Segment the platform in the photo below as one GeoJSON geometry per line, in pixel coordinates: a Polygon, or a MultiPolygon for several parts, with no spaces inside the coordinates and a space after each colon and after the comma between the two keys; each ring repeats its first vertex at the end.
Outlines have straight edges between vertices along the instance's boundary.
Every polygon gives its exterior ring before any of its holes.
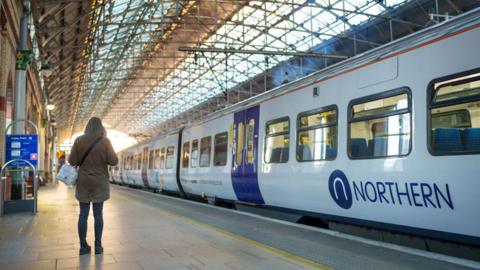
{"type": "MultiPolygon", "coordinates": [[[[105,204],[104,211],[105,225],[103,243],[105,250],[103,255],[78,256],[77,224],[78,204],[74,197],[74,190],[61,184],[44,188],[39,192],[39,213],[35,216],[27,213],[0,217],[0,269],[207,269],[338,269],[479,269],[478,263],[436,254],[404,248],[375,242],[358,238],[256,216],[134,189],[112,186],[111,199],[105,204]]],[[[89,219],[89,242],[93,244],[93,215],[89,219]]]]}

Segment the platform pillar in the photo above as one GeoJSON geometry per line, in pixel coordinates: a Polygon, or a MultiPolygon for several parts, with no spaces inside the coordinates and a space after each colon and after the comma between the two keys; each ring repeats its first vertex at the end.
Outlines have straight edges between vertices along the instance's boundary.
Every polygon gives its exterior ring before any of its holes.
{"type": "MultiPolygon", "coordinates": [[[[0,19],[0,58],[3,62],[0,66],[0,164],[4,164],[5,160],[4,150],[5,138],[6,118],[7,116],[6,112],[7,108],[7,67],[8,65],[6,59],[6,48],[7,44],[6,39],[6,22],[0,19]]],[[[0,0],[0,17],[4,16],[1,14],[2,10],[2,0],[0,0]]]]}
{"type": "MultiPolygon", "coordinates": [[[[24,1],[23,3],[22,16],[20,22],[20,29],[19,42],[16,54],[16,69],[15,84],[14,99],[13,134],[26,134],[25,126],[25,122],[20,120],[26,120],[26,74],[28,66],[31,61],[31,51],[27,51],[28,28],[28,24],[30,13],[29,1],[24,1]]],[[[23,190],[24,180],[21,174],[15,173],[12,176],[12,200],[16,200],[23,199],[23,190]]]]}
{"type": "MultiPolygon", "coordinates": [[[[19,43],[16,58],[17,58],[16,65],[15,87],[14,98],[14,121],[22,120],[26,119],[26,72],[31,56],[27,49],[28,27],[28,23],[30,11],[29,4],[27,1],[24,1],[23,6],[23,11],[22,16],[20,22],[20,32],[19,43]]],[[[25,134],[25,122],[16,122],[13,128],[13,134],[25,134]]]]}

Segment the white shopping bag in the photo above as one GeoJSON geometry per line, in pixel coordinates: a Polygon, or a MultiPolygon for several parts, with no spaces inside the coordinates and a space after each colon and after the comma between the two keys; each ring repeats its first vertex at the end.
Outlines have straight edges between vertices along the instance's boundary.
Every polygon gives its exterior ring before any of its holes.
{"type": "Polygon", "coordinates": [[[74,186],[76,183],[78,175],[77,169],[74,167],[68,164],[63,164],[59,172],[55,178],[64,183],[68,186],[74,186]]]}

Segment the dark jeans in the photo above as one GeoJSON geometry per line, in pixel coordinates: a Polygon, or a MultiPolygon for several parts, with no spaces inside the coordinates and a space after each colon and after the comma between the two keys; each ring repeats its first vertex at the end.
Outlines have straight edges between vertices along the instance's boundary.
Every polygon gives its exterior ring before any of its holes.
{"type": "MultiPolygon", "coordinates": [[[[87,222],[89,214],[90,207],[90,203],[80,203],[80,210],[78,222],[78,232],[80,240],[80,244],[83,245],[86,243],[87,227],[87,222]]],[[[94,222],[95,236],[95,242],[101,242],[102,235],[103,231],[103,202],[99,203],[93,203],[94,222]]]]}

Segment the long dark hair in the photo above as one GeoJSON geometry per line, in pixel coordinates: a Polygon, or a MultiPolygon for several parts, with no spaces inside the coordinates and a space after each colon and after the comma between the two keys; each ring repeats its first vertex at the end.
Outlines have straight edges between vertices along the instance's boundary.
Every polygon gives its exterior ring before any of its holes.
{"type": "Polygon", "coordinates": [[[106,131],[101,122],[100,118],[96,117],[92,117],[88,122],[85,128],[84,134],[93,134],[91,135],[106,137],[106,131]]]}

